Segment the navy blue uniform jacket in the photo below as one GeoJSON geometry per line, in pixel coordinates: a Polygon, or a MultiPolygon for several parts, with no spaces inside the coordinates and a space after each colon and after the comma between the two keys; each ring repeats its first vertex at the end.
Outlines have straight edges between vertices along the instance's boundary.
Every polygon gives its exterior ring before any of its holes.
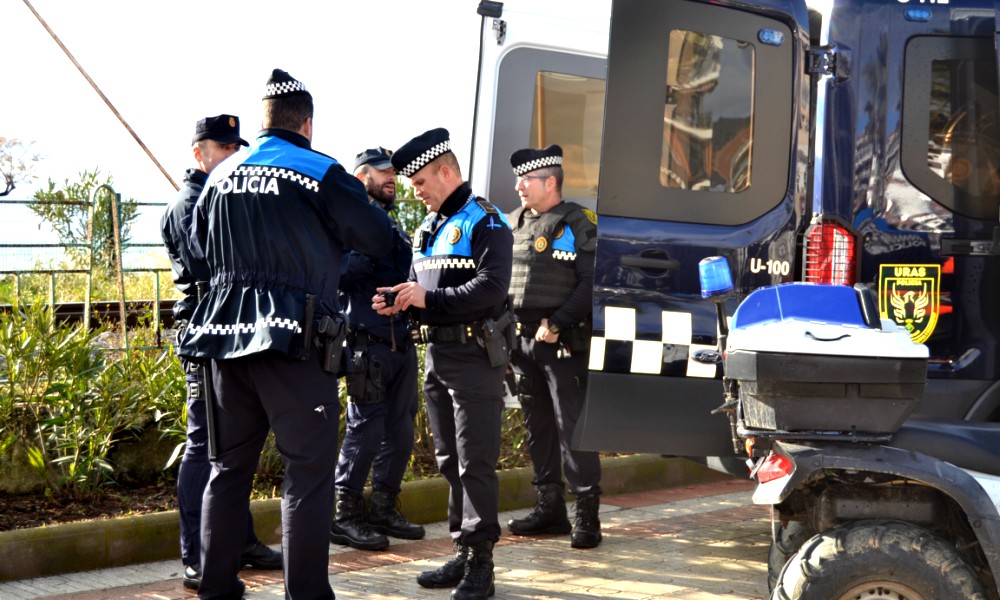
{"type": "Polygon", "coordinates": [[[271,350],[293,357],[300,354],[307,294],[316,296],[315,317],[339,313],[338,290],[343,253],[352,250],[379,257],[390,251],[391,225],[386,213],[370,205],[363,185],[332,158],[311,149],[307,138],[287,130],[264,129],[246,153],[235,154],[214,169],[195,207],[192,226],[192,251],[206,260],[211,274],[209,294],[198,305],[179,347],[182,357],[225,359],[271,350]]]}

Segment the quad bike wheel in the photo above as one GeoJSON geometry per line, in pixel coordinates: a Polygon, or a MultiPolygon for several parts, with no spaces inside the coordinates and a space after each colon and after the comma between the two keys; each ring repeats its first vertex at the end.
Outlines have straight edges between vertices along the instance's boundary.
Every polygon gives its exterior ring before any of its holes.
{"type": "Polygon", "coordinates": [[[772,592],[771,600],[928,600],[951,599],[987,600],[982,585],[971,568],[961,557],[953,545],[923,528],[906,522],[891,520],[864,520],[844,524],[814,536],[805,542],[796,554],[786,563],[772,592]]]}
{"type": "Polygon", "coordinates": [[[801,521],[788,521],[786,525],[778,521],[775,525],[775,536],[770,545],[768,559],[768,590],[773,590],[776,585],[782,569],[787,561],[796,554],[805,542],[815,535],[815,531],[812,527],[801,521]]]}

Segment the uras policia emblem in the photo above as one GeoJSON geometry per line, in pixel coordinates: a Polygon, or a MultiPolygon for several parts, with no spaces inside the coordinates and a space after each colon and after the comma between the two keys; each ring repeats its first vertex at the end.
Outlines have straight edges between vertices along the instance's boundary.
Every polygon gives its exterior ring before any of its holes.
{"type": "Polygon", "coordinates": [[[879,310],[881,318],[891,320],[908,330],[914,343],[923,343],[930,337],[935,328],[940,311],[940,266],[931,264],[902,265],[898,264],[884,264],[880,266],[879,283],[879,310]]]}

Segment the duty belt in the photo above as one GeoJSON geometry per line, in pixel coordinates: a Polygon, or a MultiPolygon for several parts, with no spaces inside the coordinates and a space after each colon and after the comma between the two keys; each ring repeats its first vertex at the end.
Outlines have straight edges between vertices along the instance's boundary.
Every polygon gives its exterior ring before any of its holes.
{"type": "Polygon", "coordinates": [[[415,342],[420,343],[465,343],[476,338],[478,332],[481,328],[481,322],[473,322],[475,323],[448,325],[420,325],[419,328],[413,330],[413,337],[415,342]]]}

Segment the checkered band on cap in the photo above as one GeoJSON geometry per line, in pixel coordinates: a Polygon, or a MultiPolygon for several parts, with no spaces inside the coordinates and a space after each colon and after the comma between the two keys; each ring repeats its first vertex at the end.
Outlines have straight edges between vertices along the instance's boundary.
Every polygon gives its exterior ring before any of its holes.
{"type": "Polygon", "coordinates": [[[297,80],[288,73],[280,69],[274,69],[271,76],[266,83],[264,99],[271,99],[284,97],[299,94],[309,94],[305,86],[302,82],[297,80]]]}
{"type": "Polygon", "coordinates": [[[450,150],[450,138],[434,145],[423,152],[399,170],[399,174],[405,177],[410,177],[425,166],[438,157],[450,150]]]}
{"type": "Polygon", "coordinates": [[[265,94],[269,97],[278,96],[295,92],[307,92],[306,88],[302,82],[296,80],[277,83],[267,85],[265,94]]]}
{"type": "Polygon", "coordinates": [[[515,175],[522,176],[532,171],[546,167],[561,166],[563,162],[563,158],[560,156],[552,156],[532,160],[513,168],[515,175]]]}
{"type": "Polygon", "coordinates": [[[558,145],[554,144],[545,148],[539,149],[527,148],[516,151],[510,156],[510,162],[514,173],[517,177],[521,177],[535,170],[550,167],[561,167],[563,163],[563,153],[562,148],[558,145]]]}

